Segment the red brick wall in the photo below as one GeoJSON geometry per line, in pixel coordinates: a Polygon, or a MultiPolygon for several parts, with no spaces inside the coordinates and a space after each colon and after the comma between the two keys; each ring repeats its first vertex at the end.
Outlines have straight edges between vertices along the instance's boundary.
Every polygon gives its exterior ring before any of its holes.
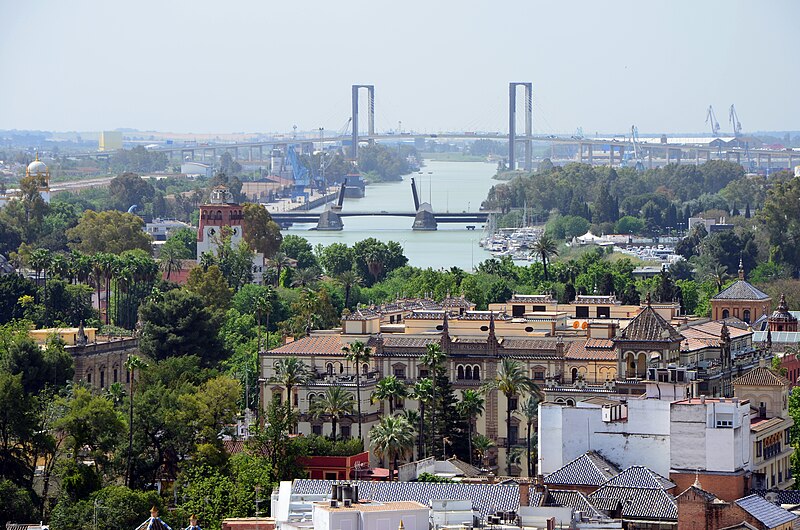
{"type": "MultiPolygon", "coordinates": [[[[702,489],[715,495],[720,499],[730,502],[745,496],[748,489],[747,479],[742,475],[726,475],[706,474],[700,473],[699,478],[702,489]]],[[[696,477],[696,473],[670,473],[670,480],[677,485],[675,491],[680,492],[684,491],[694,484],[696,477]]]]}
{"type": "Polygon", "coordinates": [[[677,500],[678,508],[678,525],[677,530],[714,530],[738,524],[745,521],[756,528],[766,530],[764,526],[736,505],[731,503],[711,503],[704,497],[691,490],[680,495],[677,500]]]}

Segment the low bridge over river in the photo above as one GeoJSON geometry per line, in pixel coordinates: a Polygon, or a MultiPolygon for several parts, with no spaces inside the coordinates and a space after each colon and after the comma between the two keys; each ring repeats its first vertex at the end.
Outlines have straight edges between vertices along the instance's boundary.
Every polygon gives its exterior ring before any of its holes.
{"type": "Polygon", "coordinates": [[[343,203],[347,181],[342,184],[336,204],[325,208],[323,212],[314,212],[306,210],[296,210],[285,212],[275,212],[271,214],[273,220],[283,227],[304,223],[317,224],[316,229],[329,231],[342,230],[344,226],[341,218],[348,217],[407,217],[414,218],[412,230],[429,231],[436,230],[438,223],[456,223],[468,225],[468,229],[473,229],[478,225],[488,222],[490,215],[498,212],[486,210],[474,212],[433,212],[429,203],[420,203],[414,178],[411,179],[412,194],[414,199],[415,211],[343,211],[343,203]]]}

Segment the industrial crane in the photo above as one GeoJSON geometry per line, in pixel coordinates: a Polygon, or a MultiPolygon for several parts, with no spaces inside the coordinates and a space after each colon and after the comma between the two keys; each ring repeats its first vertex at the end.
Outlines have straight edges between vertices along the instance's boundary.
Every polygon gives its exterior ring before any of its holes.
{"type": "Polygon", "coordinates": [[[706,120],[706,124],[710,123],[713,136],[719,136],[720,127],[719,123],[716,119],[713,108],[710,104],[707,110],[706,120]]]}
{"type": "Polygon", "coordinates": [[[731,104],[729,111],[729,121],[732,125],[735,137],[739,137],[741,135],[742,127],[737,114],[735,108],[734,104],[731,104]]]}
{"type": "Polygon", "coordinates": [[[631,126],[631,142],[633,147],[632,152],[626,152],[623,157],[622,165],[625,167],[633,167],[638,171],[644,171],[644,157],[639,138],[637,126],[631,126]]]}

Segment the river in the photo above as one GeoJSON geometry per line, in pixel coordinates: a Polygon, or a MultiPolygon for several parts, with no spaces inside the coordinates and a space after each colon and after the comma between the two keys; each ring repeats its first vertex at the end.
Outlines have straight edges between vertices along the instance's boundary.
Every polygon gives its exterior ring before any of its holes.
{"type": "MultiPolygon", "coordinates": [[[[492,256],[477,245],[483,233],[480,224],[473,230],[467,230],[465,225],[439,223],[437,232],[412,231],[413,217],[343,217],[344,227],[342,231],[332,232],[309,230],[312,225],[296,225],[282,233],[300,235],[308,240],[313,247],[319,244],[345,243],[349,245],[372,236],[382,241],[394,240],[402,245],[411,265],[418,267],[447,268],[454,266],[470,271],[478,264],[492,256]]],[[[413,211],[414,207],[409,178],[415,177],[421,202],[431,202],[434,211],[477,211],[492,185],[496,183],[492,178],[496,171],[496,163],[427,161],[420,174],[406,175],[401,182],[371,184],[366,187],[366,197],[358,199],[346,198],[343,207],[343,211],[413,211]]]]}

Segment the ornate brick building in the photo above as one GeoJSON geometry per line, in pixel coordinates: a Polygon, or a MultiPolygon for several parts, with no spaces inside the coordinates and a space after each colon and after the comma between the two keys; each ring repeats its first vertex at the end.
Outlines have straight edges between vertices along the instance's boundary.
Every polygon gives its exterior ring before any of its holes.
{"type": "Polygon", "coordinates": [[[719,320],[733,317],[748,323],[752,323],[764,315],[768,315],[771,308],[771,297],[745,280],[743,265],[740,259],[738,280],[723,290],[711,299],[712,315],[712,320],[719,320]]]}

